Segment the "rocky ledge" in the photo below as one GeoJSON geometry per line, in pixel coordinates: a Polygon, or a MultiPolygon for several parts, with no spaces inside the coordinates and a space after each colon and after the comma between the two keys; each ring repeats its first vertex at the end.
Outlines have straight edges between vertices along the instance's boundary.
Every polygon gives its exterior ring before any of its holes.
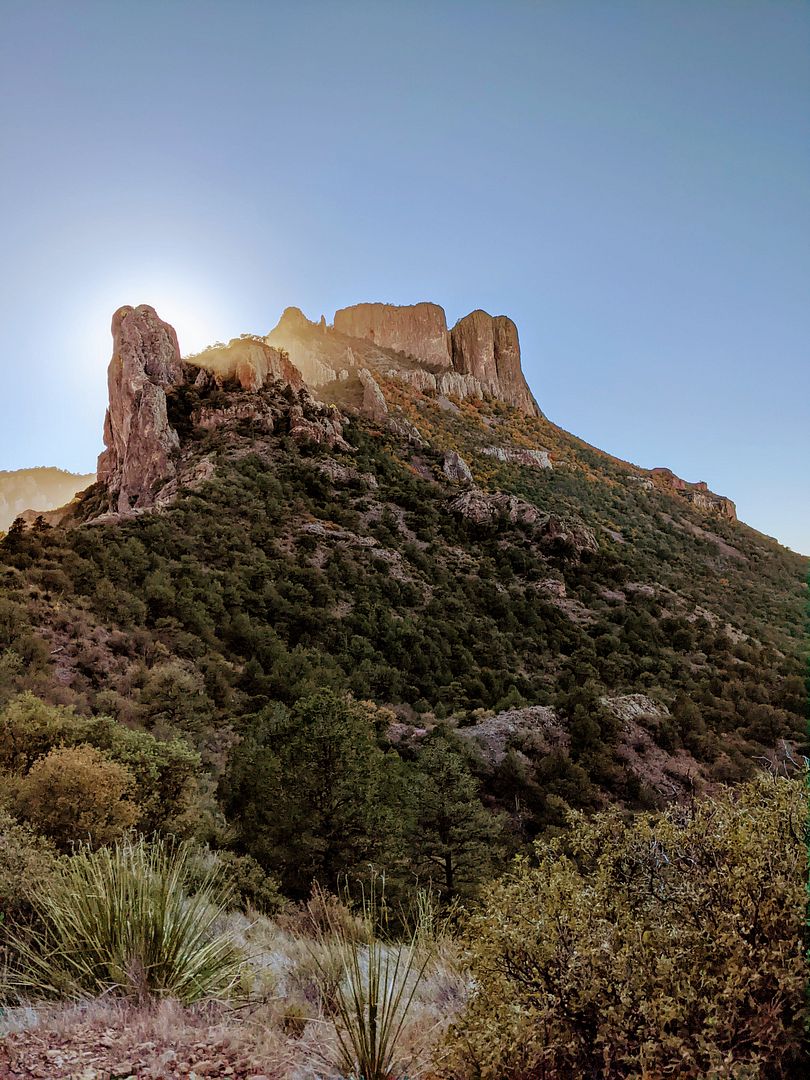
{"type": "Polygon", "coordinates": [[[689,502],[702,512],[720,516],[732,521],[737,521],[736,507],[734,502],[709,490],[705,482],[690,483],[677,476],[668,468],[655,468],[651,470],[652,484],[662,490],[680,497],[689,502]]]}

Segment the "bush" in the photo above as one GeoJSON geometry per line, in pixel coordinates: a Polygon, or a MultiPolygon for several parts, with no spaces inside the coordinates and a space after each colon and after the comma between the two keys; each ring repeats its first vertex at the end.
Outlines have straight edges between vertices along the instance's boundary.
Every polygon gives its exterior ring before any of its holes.
{"type": "Polygon", "coordinates": [[[536,846],[537,866],[520,858],[508,878],[490,887],[483,910],[469,924],[471,965],[477,993],[451,1039],[452,1061],[444,1075],[485,1080],[584,1077],[607,1079],[672,1075],[694,1078],[791,1077],[801,1073],[808,971],[802,943],[806,895],[806,794],[801,781],[764,777],[715,799],[625,821],[618,811],[603,812],[590,820],[572,814],[570,835],[536,846]]]}
{"type": "Polygon", "coordinates": [[[35,998],[58,996],[79,998],[88,994],[116,993],[142,1000],[164,994],[187,1004],[208,995],[225,995],[232,989],[240,970],[241,956],[229,939],[214,932],[229,897],[215,865],[192,893],[188,887],[192,877],[192,854],[185,845],[173,847],[163,840],[151,844],[139,839],[94,852],[88,847],[61,861],[49,887],[33,899],[39,927],[29,938],[19,933],[11,935],[18,962],[10,982],[19,994],[35,998]]]}
{"type": "Polygon", "coordinates": [[[56,853],[52,845],[45,839],[37,835],[30,826],[17,822],[7,813],[0,811],[0,923],[28,914],[30,898],[36,891],[43,891],[47,886],[47,880],[55,865],[56,853]]]}
{"type": "Polygon", "coordinates": [[[19,815],[65,851],[74,841],[86,842],[94,848],[115,841],[139,819],[139,807],[130,799],[135,785],[132,773],[91,746],[81,745],[76,747],[56,749],[35,763],[18,785],[17,806],[19,815]]]}

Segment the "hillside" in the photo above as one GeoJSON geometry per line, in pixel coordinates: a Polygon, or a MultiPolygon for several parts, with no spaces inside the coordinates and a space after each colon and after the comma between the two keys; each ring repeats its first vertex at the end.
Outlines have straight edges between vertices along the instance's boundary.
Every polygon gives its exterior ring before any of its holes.
{"type": "Polygon", "coordinates": [[[55,468],[39,467],[12,471],[0,471],[0,532],[6,531],[17,516],[27,510],[49,511],[61,506],[73,498],[77,492],[87,487],[95,481],[95,474],[79,475],[55,468]]]}
{"type": "Polygon", "coordinates": [[[256,795],[233,781],[234,759],[260,719],[325,687],[374,704],[380,747],[406,764],[418,761],[433,732],[443,732],[478,780],[484,805],[501,813],[510,849],[563,822],[565,808],[617,801],[630,807],[653,806],[750,775],[764,759],[783,760],[804,738],[803,631],[806,561],[736,520],[730,501],[660,470],[647,472],[598,451],[544,419],[523,381],[516,333],[498,346],[498,322],[475,312],[476,337],[449,331],[448,362],[436,359],[437,323],[430,325],[430,358],[420,361],[418,325],[401,351],[379,340],[380,327],[400,344],[410,308],[375,323],[378,340],[348,335],[290,309],[266,340],[247,336],[183,361],[172,329],[144,307],[116,312],[108,415],[98,480],[52,528],[45,521],[12,530],[2,546],[4,697],[20,690],[189,744],[204,762],[205,829],[219,836],[224,811],[237,846],[263,857],[248,835],[243,805],[256,795]]]}

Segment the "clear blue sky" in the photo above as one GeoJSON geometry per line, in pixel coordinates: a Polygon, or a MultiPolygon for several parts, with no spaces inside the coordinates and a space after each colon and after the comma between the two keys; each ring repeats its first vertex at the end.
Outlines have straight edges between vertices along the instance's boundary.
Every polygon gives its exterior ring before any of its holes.
{"type": "Polygon", "coordinates": [[[246,331],[267,331],[288,303],[314,317],[359,300],[439,301],[452,321],[476,307],[513,316],[519,327],[527,376],[546,415],[590,442],[644,466],[665,465],[736,500],[743,520],[810,554],[810,4],[801,2],[564,0],[544,2],[324,2],[0,0],[0,203],[2,207],[0,469],[50,463],[81,471],[93,468],[101,443],[110,316],[119,304],[148,302],[177,327],[184,351],[246,331]]]}

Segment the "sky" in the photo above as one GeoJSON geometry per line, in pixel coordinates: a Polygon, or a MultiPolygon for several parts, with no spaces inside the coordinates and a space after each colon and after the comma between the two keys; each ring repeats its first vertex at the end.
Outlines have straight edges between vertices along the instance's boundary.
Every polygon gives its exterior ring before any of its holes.
{"type": "Polygon", "coordinates": [[[0,470],[51,464],[82,472],[93,470],[101,444],[112,311],[123,304],[151,303],[177,329],[183,353],[246,332],[268,332],[286,305],[300,306],[311,319],[357,301],[440,302],[451,323],[475,307],[510,315],[518,325],[526,375],[546,416],[594,445],[644,467],[664,466],[735,500],[742,520],[806,554],[810,546],[810,2],[773,0],[460,2],[180,0],[0,1],[0,378],[0,470]]]}

